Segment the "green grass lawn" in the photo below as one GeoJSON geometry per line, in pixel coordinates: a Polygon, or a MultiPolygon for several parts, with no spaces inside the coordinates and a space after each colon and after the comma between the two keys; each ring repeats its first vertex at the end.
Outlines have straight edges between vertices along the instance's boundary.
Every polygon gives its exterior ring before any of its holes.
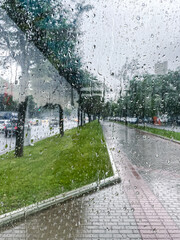
{"type": "MultiPolygon", "coordinates": [[[[129,122],[127,126],[138,129],[145,131],[161,136],[171,139],[173,139],[179,141],[180,141],[180,133],[178,132],[171,131],[162,129],[147,127],[148,126],[138,126],[135,124],[129,124],[129,122]]],[[[126,124],[118,122],[116,122],[124,125],[126,124]]]]}
{"type": "Polygon", "coordinates": [[[68,130],[62,138],[58,135],[51,137],[36,143],[33,147],[31,146],[24,148],[24,157],[20,158],[14,158],[14,151],[0,156],[0,213],[2,214],[28,205],[59,194],[64,192],[69,191],[90,183],[112,176],[113,174],[101,126],[97,121],[95,121],[85,125],[85,126],[68,130]]]}
{"type": "Polygon", "coordinates": [[[158,135],[169,138],[170,139],[172,139],[180,141],[180,133],[178,132],[171,131],[162,129],[148,127],[146,126],[138,126],[134,125],[136,126],[132,126],[138,129],[142,130],[158,135]]]}

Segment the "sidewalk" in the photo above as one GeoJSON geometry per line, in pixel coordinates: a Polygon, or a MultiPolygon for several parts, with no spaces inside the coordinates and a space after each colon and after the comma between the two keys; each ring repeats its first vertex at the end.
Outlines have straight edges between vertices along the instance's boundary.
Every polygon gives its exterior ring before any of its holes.
{"type": "MultiPolygon", "coordinates": [[[[4,227],[0,235],[0,239],[4,240],[6,239],[10,240],[27,239],[31,240],[35,239],[39,240],[70,239],[74,240],[87,239],[116,239],[120,240],[131,239],[161,239],[165,240],[170,239],[180,239],[180,225],[178,219],[174,219],[165,206],[158,196],[154,194],[151,187],[136,168],[122,151],[122,143],[118,138],[125,126],[106,122],[103,124],[103,128],[106,140],[114,159],[122,180],[121,183],[73,200],[58,205],[33,216],[27,217],[25,221],[15,224],[8,229],[4,227]]],[[[169,196],[165,196],[160,188],[163,198],[169,200],[169,196]]],[[[134,133],[136,130],[132,128],[131,132],[134,133]]],[[[162,138],[157,141],[163,141],[162,138]]],[[[153,173],[157,171],[152,169],[153,173]]],[[[176,177],[179,177],[178,172],[176,177]]],[[[153,138],[151,135],[149,138],[153,138]]]]}

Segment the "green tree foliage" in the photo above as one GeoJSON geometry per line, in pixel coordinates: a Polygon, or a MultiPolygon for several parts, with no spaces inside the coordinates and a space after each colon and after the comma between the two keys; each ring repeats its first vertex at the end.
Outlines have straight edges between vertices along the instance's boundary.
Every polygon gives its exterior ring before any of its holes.
{"type": "Polygon", "coordinates": [[[103,103],[102,108],[102,117],[105,118],[110,116],[112,117],[116,117],[121,115],[121,113],[122,109],[118,108],[120,107],[119,103],[120,104],[118,100],[118,103],[116,103],[112,101],[107,101],[109,102],[103,103]]]}
{"type": "Polygon", "coordinates": [[[52,0],[26,0],[5,0],[3,7],[11,18],[26,35],[29,41],[32,41],[35,45],[48,59],[56,68],[61,76],[65,77],[68,82],[74,87],[78,89],[81,87],[79,81],[81,73],[80,71],[81,67],[81,60],[77,53],[76,45],[78,41],[76,37],[80,34],[77,28],[77,23],[79,15],[84,11],[88,11],[90,7],[89,5],[77,5],[76,14],[72,17],[68,11],[62,5],[59,1],[56,2],[52,0]]]}
{"type": "Polygon", "coordinates": [[[102,107],[103,103],[101,97],[99,96],[90,96],[88,97],[81,97],[79,101],[79,106],[80,104],[81,109],[83,109],[87,114],[89,118],[89,120],[91,115],[92,115],[100,117],[100,115],[102,111],[102,107]]]}
{"type": "Polygon", "coordinates": [[[81,73],[81,86],[84,87],[85,91],[81,91],[80,97],[78,102],[81,110],[83,110],[88,116],[90,121],[90,117],[91,115],[98,116],[98,118],[99,118],[102,111],[104,99],[102,97],[102,84],[98,81],[94,75],[85,70],[84,69],[81,73]]]}
{"type": "Polygon", "coordinates": [[[119,109],[118,116],[125,116],[123,109],[127,109],[128,116],[135,117],[143,117],[141,118],[147,117],[160,116],[164,114],[174,117],[180,116],[180,72],[176,71],[169,71],[168,74],[162,75],[151,75],[147,74],[142,76],[136,76],[129,82],[129,87],[124,96],[120,97],[117,104],[119,109]]]}
{"type": "Polygon", "coordinates": [[[31,119],[34,115],[34,114],[37,110],[36,105],[38,104],[36,104],[32,95],[28,96],[28,110],[29,116],[31,119]]]}
{"type": "Polygon", "coordinates": [[[180,71],[170,71],[164,75],[153,75],[147,74],[140,76],[134,76],[132,80],[129,82],[129,86],[120,97],[117,102],[110,101],[105,103],[103,107],[102,113],[103,117],[109,117],[107,116],[116,117],[126,117],[126,115],[130,117],[134,117],[143,118],[147,117],[160,116],[165,114],[171,117],[176,118],[180,116],[180,71]]]}
{"type": "Polygon", "coordinates": [[[18,106],[17,102],[13,100],[13,96],[6,93],[5,94],[1,94],[0,97],[0,111],[17,111],[18,106]]]}

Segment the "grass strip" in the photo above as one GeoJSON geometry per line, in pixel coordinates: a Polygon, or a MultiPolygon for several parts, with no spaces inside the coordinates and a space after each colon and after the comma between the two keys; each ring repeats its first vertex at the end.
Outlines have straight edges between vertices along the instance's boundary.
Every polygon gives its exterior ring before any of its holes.
{"type": "MultiPolygon", "coordinates": [[[[171,139],[175,140],[180,141],[180,133],[178,132],[176,132],[168,130],[163,129],[153,128],[146,126],[140,126],[133,124],[128,123],[128,125],[127,126],[141,130],[145,131],[161,136],[171,139]]],[[[118,123],[125,125],[125,123],[119,122],[115,122],[118,123]]]]}
{"type": "Polygon", "coordinates": [[[113,175],[112,169],[101,126],[97,121],[94,121],[83,126],[83,127],[71,129],[66,131],[64,137],[57,135],[38,142],[33,146],[24,147],[24,156],[20,158],[14,158],[14,151],[8,153],[0,156],[0,213],[2,214],[34,203],[83,186],[90,183],[104,179],[113,175]]]}

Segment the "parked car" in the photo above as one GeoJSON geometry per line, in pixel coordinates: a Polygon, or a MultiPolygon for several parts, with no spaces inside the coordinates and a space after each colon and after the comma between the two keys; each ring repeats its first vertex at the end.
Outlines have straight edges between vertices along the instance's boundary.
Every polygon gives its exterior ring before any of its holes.
{"type": "Polygon", "coordinates": [[[180,117],[179,115],[176,119],[177,125],[180,126],[180,117]]]}
{"type": "Polygon", "coordinates": [[[32,119],[31,118],[30,123],[32,126],[37,126],[41,125],[41,120],[39,119],[32,119]]]}
{"type": "Polygon", "coordinates": [[[171,116],[170,118],[169,116],[168,122],[169,124],[173,124],[174,125],[180,126],[180,116],[171,116]]]}
{"type": "Polygon", "coordinates": [[[3,133],[4,132],[5,122],[4,120],[0,120],[0,133],[3,133]]]}
{"type": "Polygon", "coordinates": [[[9,120],[4,120],[5,125],[10,124],[12,122],[9,120]]]}
{"type": "Polygon", "coordinates": [[[125,117],[121,117],[120,120],[121,122],[125,122],[126,120],[126,118],[125,117]]]}
{"type": "Polygon", "coordinates": [[[143,117],[145,118],[140,117],[139,119],[138,117],[138,123],[153,123],[153,121],[152,117],[143,117]]]}
{"type": "Polygon", "coordinates": [[[165,114],[161,116],[157,119],[161,121],[161,123],[168,123],[169,117],[165,114]]]}
{"type": "Polygon", "coordinates": [[[133,123],[133,124],[137,123],[137,121],[138,119],[134,117],[127,117],[127,122],[129,123],[133,123]]]}
{"type": "Polygon", "coordinates": [[[49,123],[49,127],[56,127],[60,124],[59,123],[57,119],[51,119],[51,121],[49,123]]]}
{"type": "Polygon", "coordinates": [[[43,119],[42,121],[42,125],[48,125],[49,124],[49,120],[47,119],[43,119]]]}
{"type": "Polygon", "coordinates": [[[17,124],[9,123],[4,126],[4,131],[5,137],[8,137],[15,136],[17,131],[17,124]]]}

